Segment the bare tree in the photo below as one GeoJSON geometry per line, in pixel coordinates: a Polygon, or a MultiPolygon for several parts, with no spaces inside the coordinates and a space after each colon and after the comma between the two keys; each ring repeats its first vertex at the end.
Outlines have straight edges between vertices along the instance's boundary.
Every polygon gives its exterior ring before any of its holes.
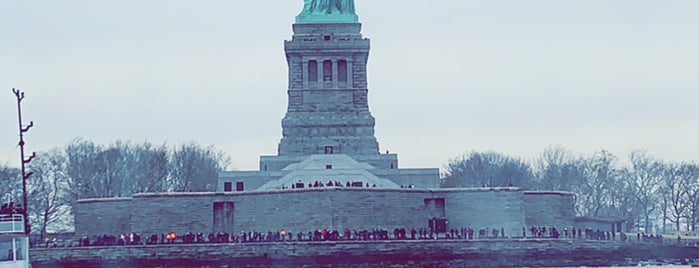
{"type": "Polygon", "coordinates": [[[623,171],[617,170],[614,177],[615,179],[611,181],[609,188],[609,203],[606,209],[606,216],[622,219],[626,222],[625,230],[630,231],[637,226],[641,208],[636,201],[636,190],[633,186],[634,182],[623,176],[623,171]]]}
{"type": "Polygon", "coordinates": [[[465,154],[449,161],[442,179],[442,186],[447,188],[460,187],[502,187],[513,186],[525,188],[530,188],[534,182],[533,178],[533,174],[529,165],[520,159],[507,156],[493,152],[472,152],[467,155],[465,154]]]}
{"type": "Polygon", "coordinates": [[[671,222],[675,223],[675,230],[679,231],[681,220],[685,217],[689,207],[690,200],[688,195],[692,181],[697,179],[697,175],[699,174],[699,170],[695,164],[681,163],[683,164],[675,164],[666,166],[664,174],[664,189],[667,189],[662,193],[665,193],[664,199],[669,201],[669,218],[671,222]]]}
{"type": "Polygon", "coordinates": [[[71,188],[75,189],[74,196],[76,199],[89,198],[99,198],[123,196],[124,192],[121,186],[124,185],[124,163],[121,151],[116,147],[107,148],[101,145],[97,145],[90,141],[76,139],[66,147],[66,153],[68,161],[67,173],[71,179],[71,188]]]}
{"type": "Polygon", "coordinates": [[[168,152],[165,145],[156,146],[146,142],[139,144],[117,142],[114,146],[121,154],[122,175],[121,184],[121,192],[124,196],[128,196],[142,192],[160,192],[166,190],[166,181],[168,174],[168,152]]]}
{"type": "Polygon", "coordinates": [[[165,145],[156,146],[146,142],[140,144],[118,141],[109,146],[96,145],[92,142],[77,139],[66,147],[66,153],[68,160],[68,173],[71,180],[71,187],[75,189],[74,198],[94,198],[130,196],[139,192],[151,192],[168,190],[166,186],[168,174],[168,151],[165,145]]]}
{"type": "Polygon", "coordinates": [[[21,173],[19,169],[10,167],[4,164],[0,164],[0,189],[4,189],[0,193],[0,203],[5,203],[14,202],[17,200],[21,200],[21,194],[22,189],[21,182],[21,173]]]}
{"type": "Polygon", "coordinates": [[[203,147],[193,142],[183,144],[176,149],[172,151],[170,158],[170,177],[169,175],[170,190],[178,192],[213,191],[218,179],[218,173],[228,166],[230,159],[222,152],[216,150],[213,146],[203,147]]]}
{"type": "Polygon", "coordinates": [[[617,172],[614,167],[616,163],[616,157],[607,151],[603,150],[597,152],[591,157],[584,160],[583,175],[585,179],[578,191],[576,206],[578,213],[585,216],[598,217],[603,209],[607,207],[610,202],[610,192],[615,183],[617,172]]]}
{"type": "Polygon", "coordinates": [[[90,141],[86,141],[81,139],[74,139],[65,149],[68,166],[66,171],[69,178],[69,187],[71,190],[71,200],[73,203],[79,199],[104,196],[97,193],[99,191],[97,185],[101,175],[96,160],[104,149],[100,146],[90,141]]]}
{"type": "Polygon", "coordinates": [[[570,191],[577,190],[584,181],[583,171],[584,167],[580,159],[576,159],[570,151],[559,145],[560,146],[550,146],[545,149],[537,161],[537,177],[539,184],[538,188],[543,190],[564,191],[570,191]]]}
{"type": "Polygon", "coordinates": [[[30,168],[34,174],[28,179],[28,196],[30,200],[34,200],[29,204],[29,218],[34,228],[39,230],[41,242],[47,234],[47,228],[61,219],[69,210],[68,178],[66,173],[67,165],[66,159],[62,152],[58,149],[54,149],[46,153],[40,153],[36,159],[31,162],[30,168]]]}
{"type": "Polygon", "coordinates": [[[691,177],[688,176],[688,181],[686,186],[685,197],[686,206],[684,216],[687,222],[688,226],[691,231],[696,231],[696,227],[699,222],[699,164],[695,163],[687,163],[688,166],[685,172],[690,173],[691,171],[691,177]]]}
{"type": "Polygon", "coordinates": [[[632,182],[635,189],[635,197],[636,201],[641,208],[641,213],[643,217],[644,228],[646,232],[650,232],[651,222],[651,217],[658,208],[659,197],[658,192],[661,188],[662,174],[662,164],[648,156],[646,152],[637,150],[630,154],[630,158],[632,166],[624,170],[624,175],[632,182]]]}

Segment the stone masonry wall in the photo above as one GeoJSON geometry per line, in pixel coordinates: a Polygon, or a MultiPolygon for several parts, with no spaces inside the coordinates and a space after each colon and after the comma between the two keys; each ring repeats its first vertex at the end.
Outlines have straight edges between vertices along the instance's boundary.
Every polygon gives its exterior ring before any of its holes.
{"type": "Polygon", "coordinates": [[[511,188],[481,190],[477,189],[437,190],[411,189],[335,188],[318,188],[314,189],[284,190],[263,192],[139,194],[129,201],[80,202],[83,208],[93,212],[76,214],[76,233],[94,235],[112,232],[128,232],[124,229],[108,227],[118,219],[131,219],[131,224],[121,226],[130,227],[133,232],[144,234],[158,234],[171,231],[181,234],[187,232],[209,232],[213,230],[213,202],[230,202],[234,204],[233,221],[226,231],[268,231],[284,229],[294,232],[306,232],[320,228],[344,230],[344,228],[354,229],[393,228],[414,228],[427,227],[429,218],[441,216],[424,199],[444,199],[444,215],[448,219],[450,228],[472,227],[477,228],[504,228],[507,234],[516,233],[525,223],[521,191],[511,188]],[[128,206],[128,209],[111,209],[128,206]],[[112,215],[107,217],[99,214],[112,215]]]}
{"type": "Polygon", "coordinates": [[[494,229],[500,230],[504,228],[505,236],[516,236],[521,230],[525,218],[523,206],[522,191],[516,188],[482,188],[466,194],[458,190],[446,192],[446,207],[447,217],[449,221],[449,227],[457,228],[464,227],[470,227],[478,230],[482,228],[491,230],[494,229]]]}
{"type": "Polygon", "coordinates": [[[74,225],[75,223],[75,234],[79,237],[86,235],[113,234],[130,233],[131,227],[132,198],[105,198],[103,199],[86,199],[78,201],[74,208],[75,216],[74,225]]]}
{"type": "Polygon", "coordinates": [[[544,192],[528,191],[524,193],[524,209],[526,217],[525,219],[527,227],[534,226],[541,227],[539,226],[556,227],[562,235],[564,228],[572,229],[576,214],[574,207],[574,194],[569,192],[544,192]]]}
{"type": "Polygon", "coordinates": [[[36,248],[29,251],[32,267],[227,267],[527,267],[636,266],[642,261],[648,260],[687,265],[698,265],[699,253],[696,248],[670,245],[619,243],[611,243],[600,241],[573,241],[565,239],[487,239],[471,241],[452,240],[388,241],[311,242],[212,244],[186,244],[108,247],[36,248]]]}

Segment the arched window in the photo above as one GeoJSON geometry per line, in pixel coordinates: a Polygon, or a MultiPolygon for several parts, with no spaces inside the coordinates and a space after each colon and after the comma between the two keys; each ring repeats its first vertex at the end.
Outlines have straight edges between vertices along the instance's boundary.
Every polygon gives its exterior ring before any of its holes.
{"type": "Polygon", "coordinates": [[[317,82],[318,80],[318,66],[317,61],[313,60],[312,60],[308,62],[308,81],[313,82],[317,82]]]}
{"type": "Polygon", "coordinates": [[[338,61],[338,81],[342,82],[346,82],[348,81],[347,62],[346,60],[342,60],[338,61]]]}
{"type": "Polygon", "coordinates": [[[325,60],[323,63],[323,81],[332,81],[333,79],[332,61],[328,60],[325,60]]]}

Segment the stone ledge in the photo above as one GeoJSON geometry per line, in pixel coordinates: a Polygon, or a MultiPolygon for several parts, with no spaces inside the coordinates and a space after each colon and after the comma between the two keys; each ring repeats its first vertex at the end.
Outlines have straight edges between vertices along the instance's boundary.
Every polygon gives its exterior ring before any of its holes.
{"type": "Polygon", "coordinates": [[[204,267],[228,265],[239,266],[266,264],[266,267],[280,267],[310,265],[314,267],[332,264],[334,268],[339,264],[347,265],[342,267],[352,267],[358,264],[372,264],[382,266],[397,264],[403,267],[440,265],[466,267],[500,266],[507,267],[536,266],[591,266],[634,265],[643,260],[657,260],[667,263],[679,262],[696,264],[699,257],[699,251],[694,247],[648,244],[638,244],[604,241],[575,241],[560,239],[494,239],[490,240],[432,240],[308,242],[258,243],[232,244],[185,244],[133,246],[68,248],[31,249],[30,256],[33,267],[79,266],[84,267],[103,267],[107,265],[116,264],[121,267],[163,265],[168,263],[204,267]]]}
{"type": "Polygon", "coordinates": [[[524,191],[524,194],[527,195],[556,195],[565,196],[574,195],[576,194],[572,192],[562,191],[524,191]]]}
{"type": "MultiPolygon", "coordinates": [[[[375,192],[426,193],[455,193],[462,192],[466,193],[489,192],[522,192],[522,189],[514,187],[469,188],[450,188],[430,189],[408,188],[398,188],[394,189],[376,188],[354,187],[324,187],[322,188],[283,189],[275,190],[256,191],[236,192],[179,192],[157,193],[142,193],[134,194],[133,198],[175,197],[190,197],[213,196],[238,196],[255,195],[278,194],[292,194],[314,192],[342,191],[355,192],[375,192]]],[[[99,199],[79,200],[81,202],[130,201],[132,198],[124,199],[116,199],[108,198],[104,200],[99,199]]]]}
{"type": "Polygon", "coordinates": [[[77,203],[85,203],[104,202],[127,202],[132,200],[132,197],[114,197],[112,198],[90,198],[77,200],[77,203]]]}

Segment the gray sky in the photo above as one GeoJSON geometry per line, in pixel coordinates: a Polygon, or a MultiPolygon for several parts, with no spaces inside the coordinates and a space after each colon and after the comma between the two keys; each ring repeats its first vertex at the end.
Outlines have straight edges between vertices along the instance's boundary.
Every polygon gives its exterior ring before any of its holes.
{"type": "MultiPolygon", "coordinates": [[[[693,0],[528,0],[504,0],[380,1],[356,0],[356,5],[365,36],[373,40],[368,72],[370,110],[376,118],[376,133],[382,151],[398,152],[402,167],[441,167],[448,159],[470,150],[493,150],[533,160],[549,144],[561,144],[576,153],[586,154],[604,148],[623,158],[635,148],[645,148],[656,157],[672,161],[699,160],[699,1],[693,0]]],[[[17,87],[27,92],[24,107],[25,120],[37,124],[27,136],[28,150],[42,151],[66,144],[76,136],[106,144],[118,139],[171,144],[191,140],[207,145],[212,144],[231,155],[234,169],[256,169],[259,154],[275,154],[281,135],[281,120],[286,110],[287,71],[282,41],[291,37],[291,25],[302,6],[302,0],[271,1],[179,0],[0,0],[0,163],[18,164],[16,104],[10,88],[17,87]]]]}

